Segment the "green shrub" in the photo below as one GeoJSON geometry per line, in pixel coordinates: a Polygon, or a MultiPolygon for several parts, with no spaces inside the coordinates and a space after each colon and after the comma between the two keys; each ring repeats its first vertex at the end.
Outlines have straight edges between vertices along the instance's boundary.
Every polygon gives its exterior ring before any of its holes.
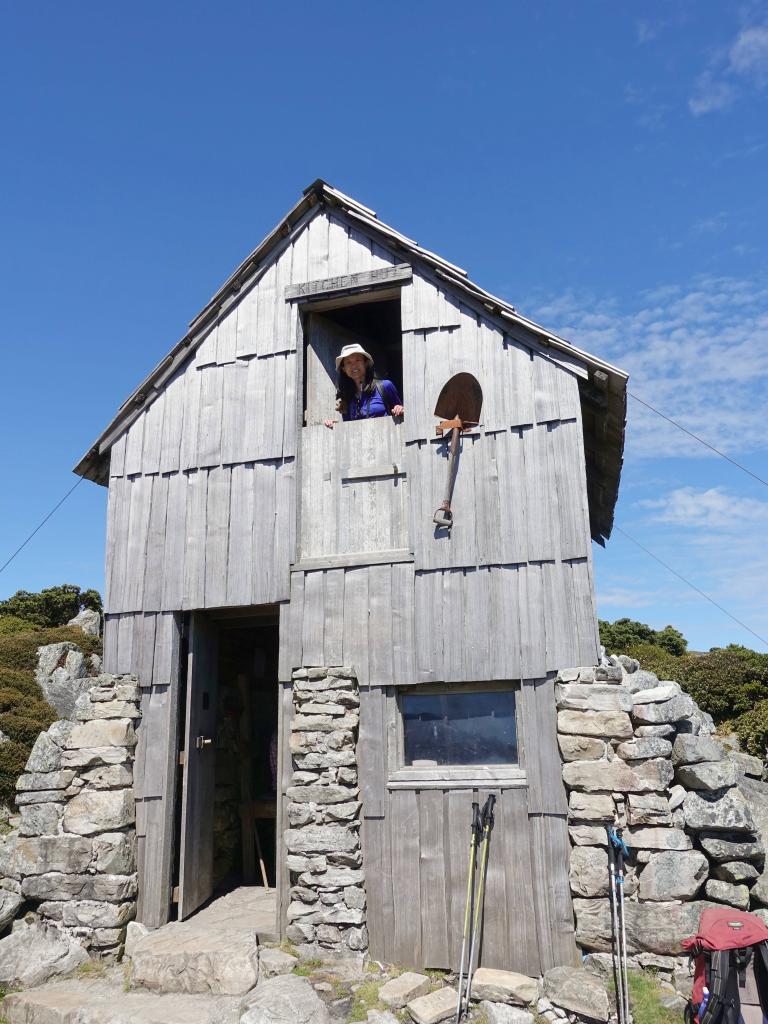
{"type": "Polygon", "coordinates": [[[640,662],[641,668],[655,673],[659,678],[664,680],[673,679],[679,681],[683,659],[677,657],[660,647],[652,643],[639,643],[631,646],[619,653],[624,653],[640,662]]]}
{"type": "Polygon", "coordinates": [[[23,772],[32,746],[11,740],[5,744],[0,745],[0,802],[12,807],[14,802],[16,781],[23,772]]]}
{"type": "Polygon", "coordinates": [[[12,630],[0,635],[0,728],[11,740],[0,746],[0,801],[12,806],[17,777],[22,773],[32,747],[39,733],[47,729],[57,717],[57,713],[45,700],[34,675],[38,647],[65,641],[72,642],[86,654],[101,653],[102,646],[100,638],[88,636],[76,627],[40,628],[28,625],[25,630],[12,630]]]}
{"type": "Polygon", "coordinates": [[[739,739],[742,749],[751,754],[765,760],[768,747],[768,699],[763,699],[753,709],[743,714],[734,722],[733,727],[739,739]]]}
{"type": "Polygon", "coordinates": [[[38,593],[34,593],[21,590],[5,601],[0,601],[0,615],[9,615],[25,620],[39,627],[55,627],[64,625],[82,610],[88,608],[101,612],[102,604],[100,594],[95,590],[81,591],[78,585],[64,584],[59,586],[47,588],[38,593]]]}
{"type": "Polygon", "coordinates": [[[663,630],[655,630],[646,624],[635,621],[625,617],[610,623],[604,620],[599,620],[600,640],[608,652],[617,654],[628,653],[628,648],[641,644],[652,644],[676,656],[684,654],[687,649],[687,641],[683,634],[670,625],[665,626],[663,630]]]}
{"type": "Polygon", "coordinates": [[[27,632],[37,628],[33,623],[13,615],[0,615],[0,637],[14,635],[18,633],[27,632]]]}

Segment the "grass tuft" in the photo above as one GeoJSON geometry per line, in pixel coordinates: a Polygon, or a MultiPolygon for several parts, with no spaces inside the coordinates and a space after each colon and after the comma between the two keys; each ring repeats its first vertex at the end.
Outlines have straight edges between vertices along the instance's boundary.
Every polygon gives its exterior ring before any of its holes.
{"type": "Polygon", "coordinates": [[[369,979],[362,982],[354,993],[354,1000],[347,1019],[349,1024],[359,1021],[366,1021],[368,1011],[373,1009],[382,1010],[387,1009],[379,1000],[378,994],[383,982],[377,980],[369,979]]]}

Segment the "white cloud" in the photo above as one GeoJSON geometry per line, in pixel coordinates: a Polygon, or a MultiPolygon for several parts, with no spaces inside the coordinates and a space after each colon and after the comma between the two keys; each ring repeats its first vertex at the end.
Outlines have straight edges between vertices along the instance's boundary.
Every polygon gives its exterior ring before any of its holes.
{"type": "Polygon", "coordinates": [[[695,117],[729,108],[744,88],[762,90],[768,83],[768,27],[761,25],[751,25],[742,29],[727,49],[718,52],[712,59],[709,66],[695,80],[693,93],[689,100],[689,109],[695,117]]]}
{"type": "Polygon", "coordinates": [[[640,506],[654,510],[653,519],[658,522],[692,528],[741,532],[745,528],[768,526],[768,502],[729,492],[719,487],[704,489],[687,486],[672,490],[663,497],[639,502],[640,506]]]}
{"type": "Polygon", "coordinates": [[[707,70],[697,77],[695,82],[693,94],[689,100],[689,108],[694,117],[729,108],[737,96],[737,90],[732,83],[707,70]]]}
{"type": "Polygon", "coordinates": [[[730,69],[736,74],[752,79],[760,89],[768,82],[768,27],[758,26],[752,26],[741,31],[732,45],[729,54],[729,61],[730,69]]]}
{"type": "MultiPolygon", "coordinates": [[[[761,411],[768,388],[768,282],[724,276],[698,277],[686,286],[663,285],[640,295],[630,308],[622,308],[616,299],[567,292],[524,311],[577,345],[630,372],[629,390],[713,445],[733,456],[766,449],[766,432],[761,411]]],[[[707,456],[708,450],[630,398],[627,440],[629,452],[637,457],[707,456]]]]}

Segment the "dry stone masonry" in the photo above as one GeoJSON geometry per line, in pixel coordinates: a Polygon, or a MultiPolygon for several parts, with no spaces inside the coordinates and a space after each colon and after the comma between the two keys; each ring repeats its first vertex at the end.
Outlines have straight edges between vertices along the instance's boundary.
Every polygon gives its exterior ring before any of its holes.
{"type": "Polygon", "coordinates": [[[625,883],[627,939],[632,965],[657,969],[684,994],[688,988],[686,961],[680,959],[682,939],[696,931],[702,908],[718,902],[766,915],[768,880],[764,874],[764,843],[760,833],[768,824],[768,806],[762,822],[752,810],[768,804],[768,788],[761,781],[762,761],[730,750],[714,736],[713,722],[674,681],[662,681],[627,657],[604,658],[599,666],[562,670],[556,680],[558,739],[569,798],[569,830],[572,844],[570,878],[576,922],[576,938],[592,970],[607,971],[611,941],[606,824],[619,826],[633,852],[625,883]]]}
{"type": "Polygon", "coordinates": [[[359,719],[358,683],[352,669],[341,667],[299,669],[293,673],[294,712],[290,740],[293,768],[292,783],[287,792],[287,815],[289,826],[284,835],[291,881],[287,936],[303,955],[326,958],[363,956],[368,947],[365,888],[360,837],[360,809],[356,749],[359,719]]]}
{"type": "Polygon", "coordinates": [[[27,912],[24,920],[15,922],[13,935],[0,943],[0,981],[10,981],[3,972],[3,957],[13,957],[16,945],[29,949],[34,938],[52,943],[55,931],[63,943],[68,938],[99,956],[112,956],[120,950],[127,922],[135,916],[137,887],[135,852],[135,822],[132,769],[140,693],[136,677],[101,675],[74,701],[73,720],[59,720],[38,737],[17,785],[18,828],[0,844],[0,925],[5,926],[20,912],[27,912]]]}

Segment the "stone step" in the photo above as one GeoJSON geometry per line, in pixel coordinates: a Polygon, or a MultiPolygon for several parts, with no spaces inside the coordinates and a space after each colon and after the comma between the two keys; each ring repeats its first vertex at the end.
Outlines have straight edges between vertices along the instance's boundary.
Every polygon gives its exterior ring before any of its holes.
{"type": "Polygon", "coordinates": [[[144,988],[159,993],[208,993],[220,995],[243,995],[257,984],[259,939],[273,937],[275,916],[275,894],[255,887],[241,887],[216,900],[184,922],[173,922],[149,933],[135,943],[130,952],[132,988],[144,988]]]}
{"type": "Polygon", "coordinates": [[[6,996],[0,1005],[0,1018],[10,1024],[70,1024],[73,1020],[80,1024],[239,1024],[241,997],[233,997],[177,994],[159,995],[147,992],[124,992],[122,986],[103,982],[86,982],[69,980],[6,996]]]}

